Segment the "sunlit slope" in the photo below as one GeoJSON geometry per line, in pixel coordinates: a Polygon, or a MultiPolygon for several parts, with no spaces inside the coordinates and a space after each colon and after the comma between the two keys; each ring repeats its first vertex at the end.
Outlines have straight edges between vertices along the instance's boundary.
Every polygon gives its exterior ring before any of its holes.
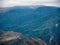
{"type": "Polygon", "coordinates": [[[27,45],[25,44],[30,45],[47,45],[47,43],[45,43],[45,41],[39,38],[30,38],[26,37],[20,33],[15,32],[11,31],[5,31],[5,32],[1,30],[0,33],[2,33],[0,36],[0,45],[27,45]]]}

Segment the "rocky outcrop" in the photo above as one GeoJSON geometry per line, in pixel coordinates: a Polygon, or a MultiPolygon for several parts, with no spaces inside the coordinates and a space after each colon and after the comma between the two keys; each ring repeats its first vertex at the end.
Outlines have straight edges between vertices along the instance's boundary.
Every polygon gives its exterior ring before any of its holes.
{"type": "Polygon", "coordinates": [[[9,31],[2,33],[2,35],[0,37],[0,45],[47,45],[44,41],[38,38],[29,38],[24,36],[20,33],[15,32],[11,31],[9,31]]]}

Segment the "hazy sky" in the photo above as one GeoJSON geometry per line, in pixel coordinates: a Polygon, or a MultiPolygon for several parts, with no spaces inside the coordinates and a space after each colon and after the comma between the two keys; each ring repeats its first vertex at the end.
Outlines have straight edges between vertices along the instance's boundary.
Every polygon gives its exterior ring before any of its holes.
{"type": "Polygon", "coordinates": [[[60,2],[59,4],[60,1],[58,0],[0,0],[0,7],[6,7],[19,6],[26,6],[37,5],[41,5],[52,6],[56,6],[60,7],[60,2]]]}

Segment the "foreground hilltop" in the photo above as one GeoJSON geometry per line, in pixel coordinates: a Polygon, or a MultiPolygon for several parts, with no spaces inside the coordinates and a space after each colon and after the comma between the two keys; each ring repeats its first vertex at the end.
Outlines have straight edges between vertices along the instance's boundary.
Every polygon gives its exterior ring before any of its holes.
{"type": "Polygon", "coordinates": [[[38,38],[28,38],[19,33],[11,31],[9,31],[2,33],[0,36],[0,45],[47,45],[44,41],[38,38]]]}

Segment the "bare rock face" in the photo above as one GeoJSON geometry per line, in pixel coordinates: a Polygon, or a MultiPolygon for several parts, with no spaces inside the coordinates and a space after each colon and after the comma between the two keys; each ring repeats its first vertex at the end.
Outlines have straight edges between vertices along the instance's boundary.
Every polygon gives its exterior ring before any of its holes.
{"type": "Polygon", "coordinates": [[[9,41],[17,39],[19,39],[23,38],[22,35],[22,34],[16,32],[10,31],[6,32],[5,32],[1,35],[0,39],[1,38],[0,42],[9,41]]]}
{"type": "Polygon", "coordinates": [[[0,45],[47,45],[44,41],[38,38],[30,38],[26,37],[19,33],[11,31],[6,31],[8,32],[4,32],[0,37],[0,45]]]}

